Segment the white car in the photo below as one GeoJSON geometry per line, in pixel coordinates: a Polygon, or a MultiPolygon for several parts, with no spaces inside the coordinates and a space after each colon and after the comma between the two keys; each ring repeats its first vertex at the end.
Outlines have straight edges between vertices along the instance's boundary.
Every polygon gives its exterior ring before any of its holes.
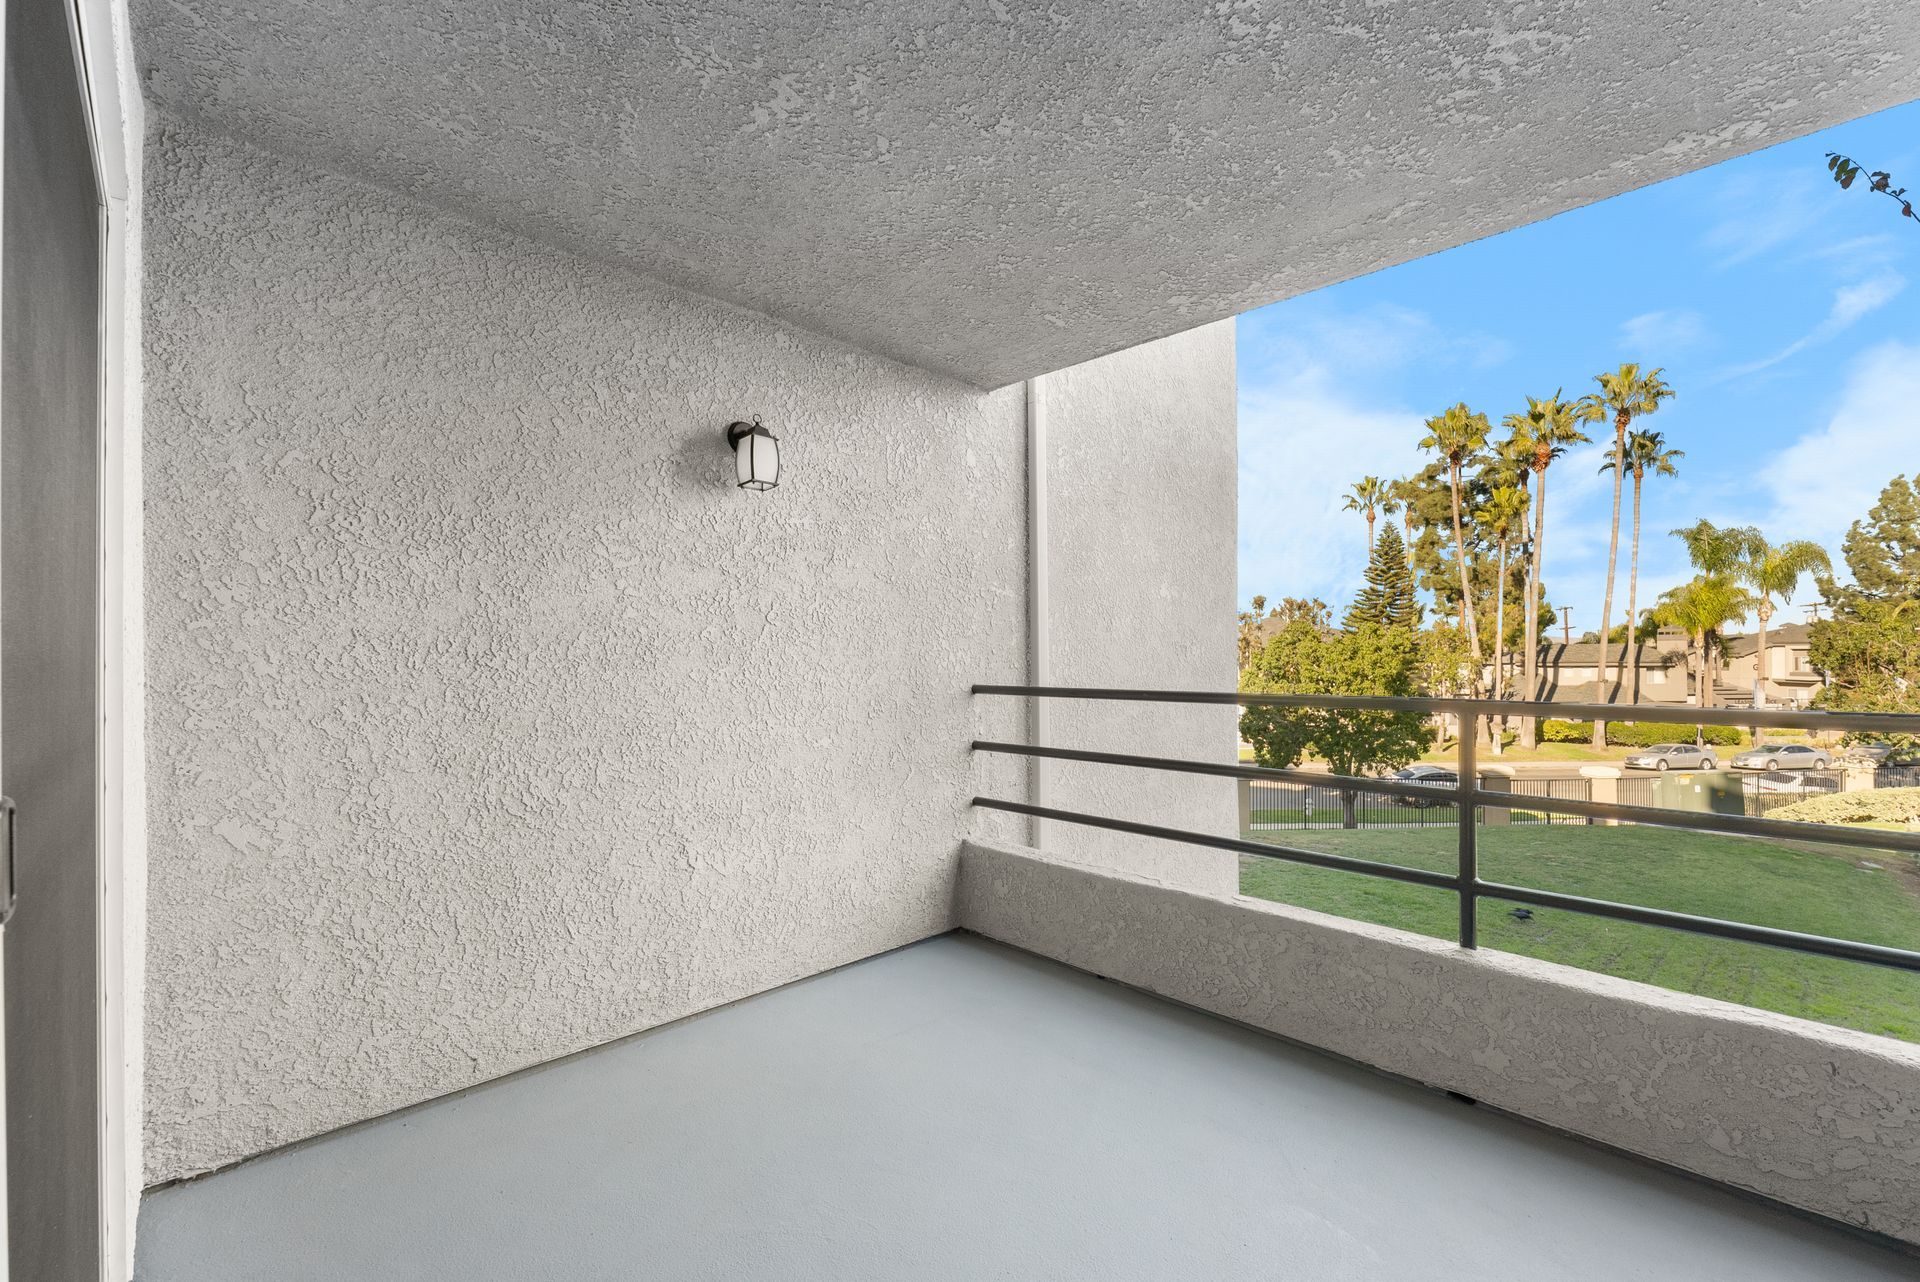
{"type": "Polygon", "coordinates": [[[1838,783],[1822,777],[1814,777],[1782,771],[1767,771],[1750,780],[1752,791],[1763,793],[1801,794],[1805,795],[1824,794],[1838,791],[1838,783]]]}
{"type": "Polygon", "coordinates": [[[1643,749],[1626,758],[1623,764],[1628,768],[1661,771],[1672,769],[1692,769],[1710,771],[1718,769],[1717,760],[1711,749],[1688,744],[1659,744],[1643,749]]]}
{"type": "Polygon", "coordinates": [[[1828,751],[1803,744],[1784,744],[1762,745],[1738,754],[1732,758],[1730,764],[1734,769],[1768,771],[1777,771],[1789,769],[1823,769],[1832,766],[1832,755],[1828,751]]]}
{"type": "MultiPolygon", "coordinates": [[[[1458,785],[1458,776],[1455,771],[1435,765],[1415,765],[1398,770],[1388,777],[1394,781],[1438,788],[1452,788],[1458,785]]],[[[1391,804],[1421,809],[1450,804],[1447,798],[1428,799],[1396,795],[1390,798],[1391,804]]]]}

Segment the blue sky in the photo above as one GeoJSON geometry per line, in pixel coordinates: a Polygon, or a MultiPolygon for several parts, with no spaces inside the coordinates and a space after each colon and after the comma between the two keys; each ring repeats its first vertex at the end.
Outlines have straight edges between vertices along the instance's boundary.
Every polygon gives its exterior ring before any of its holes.
{"type": "MultiPolygon", "coordinates": [[[[1838,149],[1920,190],[1920,103],[1911,104],[1513,231],[1248,313],[1239,319],[1240,487],[1239,597],[1319,596],[1343,610],[1365,567],[1364,523],[1340,508],[1340,495],[1360,475],[1402,476],[1421,467],[1421,420],[1462,399],[1497,423],[1531,396],[1591,391],[1593,375],[1628,359],[1663,367],[1679,395],[1646,423],[1687,453],[1678,479],[1648,480],[1644,521],[1641,601],[1688,576],[1683,550],[1666,532],[1700,518],[1759,525],[1772,539],[1815,538],[1839,560],[1839,538],[1893,475],[1920,473],[1920,287],[1920,223],[1900,218],[1897,204],[1860,188],[1842,193],[1826,175],[1824,152],[1838,149]]],[[[1611,495],[1597,439],[1554,465],[1548,477],[1547,584],[1554,603],[1570,603],[1575,633],[1597,626],[1604,583],[1611,495]]],[[[1623,529],[1615,622],[1624,610],[1627,535],[1623,529]]],[[[1804,619],[1798,603],[1817,599],[1809,581],[1783,618],[1804,619]]]]}

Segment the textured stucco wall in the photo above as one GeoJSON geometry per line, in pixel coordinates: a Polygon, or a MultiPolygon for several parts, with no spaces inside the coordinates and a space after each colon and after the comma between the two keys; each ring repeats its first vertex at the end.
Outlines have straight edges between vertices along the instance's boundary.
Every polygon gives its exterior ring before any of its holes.
{"type": "MultiPolygon", "coordinates": [[[[1228,321],[1045,376],[1048,456],[1050,685],[1230,691],[1238,684],[1233,641],[1236,583],[1237,399],[1233,321],[1228,321]]],[[[1060,809],[1237,836],[1234,781],[1054,760],[1045,764],[1048,803],[1060,809]]],[[[1093,750],[1232,761],[1237,748],[1235,709],[1164,704],[1050,700],[1051,743],[1093,750]]],[[[1237,887],[1237,858],[1229,853],[1048,821],[1043,841],[1047,850],[1193,889],[1231,894],[1237,887]]]]}
{"type": "MultiPolygon", "coordinates": [[[[966,809],[971,794],[1025,795],[1020,763],[967,753],[970,737],[1018,738],[1025,722],[1017,702],[969,698],[969,683],[1024,678],[1026,593],[1024,393],[988,393],[439,213],[388,191],[277,158],[153,111],[146,155],[144,361],[150,865],[146,1046],[146,1180],[172,1179],[705,1008],[950,927],[959,839],[1023,826],[966,809]],[[786,483],[767,496],[734,490],[720,425],[754,412],[784,437],[786,483]]],[[[1196,393],[1182,366],[1230,379],[1230,334],[1220,329],[1176,351],[1113,357],[1109,372],[1157,433],[1172,421],[1154,398],[1196,393]],[[1124,376],[1130,359],[1146,362],[1159,386],[1124,376]]],[[[1227,559],[1192,576],[1230,582],[1233,480],[1214,458],[1196,553],[1227,559]]],[[[1231,383],[1212,392],[1211,449],[1231,442],[1231,383]]]]}
{"type": "Polygon", "coordinates": [[[148,92],[223,131],[859,344],[996,387],[1542,217],[1920,95],[1920,6],[1882,0],[1231,0],[1126,0],[1060,5],[988,0],[652,0],[369,4],[359,0],[135,0],[148,92]]]}
{"type": "Polygon", "coordinates": [[[147,1045],[148,1182],[187,1174],[947,929],[958,837],[969,821],[971,680],[1020,678],[1024,621],[1023,410],[1019,389],[990,395],[416,207],[400,198],[157,119],[148,154],[146,388],[152,862],[147,1045]],[[784,437],[787,484],[765,496],[735,490],[720,426],[757,411],[784,437]]]}
{"type": "Polygon", "coordinates": [[[1920,1243],[1920,1047],[1495,952],[1466,953],[1445,942],[1246,898],[1201,895],[1011,850],[970,845],[962,858],[960,923],[983,935],[1702,1175],[1913,1243],[1920,1243]]]}

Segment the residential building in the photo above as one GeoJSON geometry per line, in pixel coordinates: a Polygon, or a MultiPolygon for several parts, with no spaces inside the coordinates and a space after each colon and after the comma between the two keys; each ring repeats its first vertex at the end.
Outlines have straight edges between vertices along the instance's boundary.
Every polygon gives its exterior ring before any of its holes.
{"type": "MultiPolygon", "coordinates": [[[[1768,629],[1768,654],[1763,695],[1768,706],[1807,706],[1825,684],[1825,677],[1810,661],[1810,625],[1803,623],[1791,623],[1768,629]]],[[[1725,706],[1750,706],[1760,668],[1757,632],[1727,637],[1716,683],[1716,698],[1725,706]]]]}
{"type": "MultiPolygon", "coordinates": [[[[1874,3],[1363,6],[684,5],[6,0],[0,377],[0,746],[17,902],[4,926],[6,1246],[18,1282],[361,1279],[1434,1277],[1903,1277],[1920,1242],[1920,1046],[1480,947],[1472,825],[1453,873],[1319,858],[1323,868],[1455,896],[1459,935],[1444,940],[1239,896],[1240,857],[1318,858],[1237,838],[1230,652],[1236,545],[1235,315],[1247,308],[1479,238],[1911,98],[1920,88],[1920,16],[1874,3]]],[[[1821,937],[1823,964],[1920,968],[1897,943],[1821,937]]],[[[1560,898],[1557,910],[1697,931],[1670,910],[1560,898]]],[[[1745,943],[1813,947],[1765,923],[1719,923],[1745,943]]]]}

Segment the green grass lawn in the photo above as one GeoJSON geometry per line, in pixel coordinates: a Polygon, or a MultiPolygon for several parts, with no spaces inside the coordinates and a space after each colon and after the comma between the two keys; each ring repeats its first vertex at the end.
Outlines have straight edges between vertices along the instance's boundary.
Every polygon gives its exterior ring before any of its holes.
{"type": "MultiPolygon", "coordinates": [[[[1857,851],[1646,828],[1522,825],[1481,829],[1482,877],[1497,881],[1908,948],[1920,947],[1920,870],[1910,854],[1857,851]]],[[[1913,1041],[1920,1041],[1920,975],[1552,910],[1534,909],[1531,921],[1515,920],[1505,903],[1481,901],[1481,945],[1617,976],[1913,1041]]],[[[1252,895],[1451,940],[1457,934],[1457,901],[1450,892],[1247,856],[1242,859],[1241,890],[1252,895]]],[[[1256,832],[1251,839],[1449,872],[1455,867],[1457,832],[1444,827],[1256,832]]]]}

